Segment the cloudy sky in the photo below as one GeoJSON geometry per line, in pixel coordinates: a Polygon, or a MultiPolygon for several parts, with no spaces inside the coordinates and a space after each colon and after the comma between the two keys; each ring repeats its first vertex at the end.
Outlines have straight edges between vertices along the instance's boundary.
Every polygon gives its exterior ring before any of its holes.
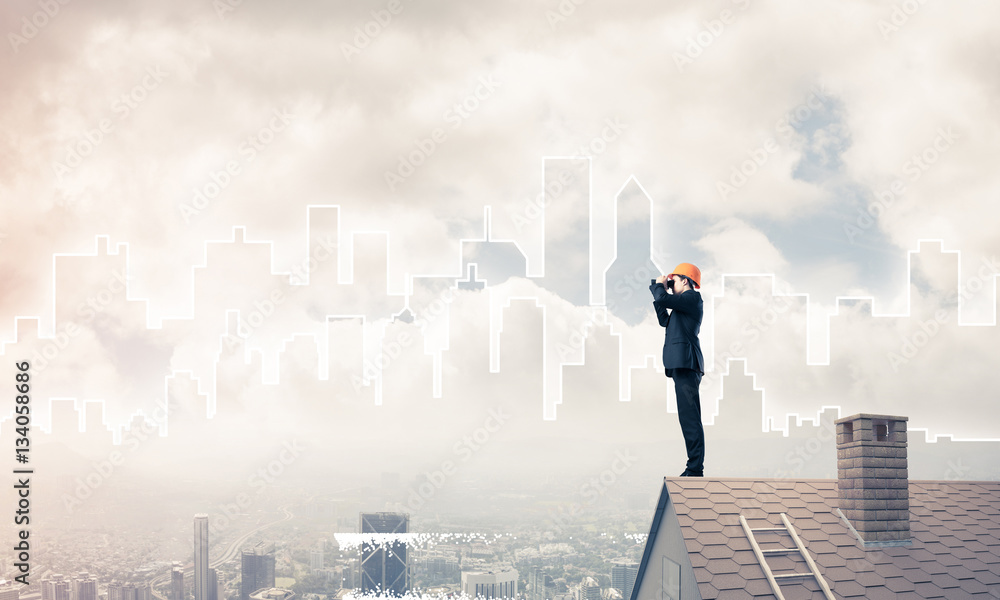
{"type": "MultiPolygon", "coordinates": [[[[650,313],[640,321],[623,313],[593,317],[614,282],[603,277],[616,255],[626,274],[693,261],[701,267],[707,313],[701,337],[714,371],[726,372],[726,357],[745,358],[778,425],[788,412],[814,416],[821,407],[911,415],[911,426],[968,438],[998,438],[996,293],[1000,135],[1000,6],[971,2],[734,0],[699,2],[518,1],[486,3],[422,0],[274,3],[256,0],[110,1],[12,0],[0,6],[6,46],[0,54],[0,328],[6,356],[30,356],[75,318],[82,331],[40,379],[40,394],[108,402],[107,425],[117,429],[138,411],[149,413],[168,375],[190,371],[214,415],[228,390],[212,381],[231,310],[246,318],[257,301],[308,258],[308,206],[337,205],[339,280],[356,284],[326,305],[315,289],[294,300],[246,341],[260,356],[254,381],[280,382],[279,354],[294,347],[293,334],[317,336],[295,359],[319,378],[329,377],[330,347],[319,338],[327,314],[365,315],[364,356],[373,360],[393,339],[385,328],[412,326],[423,347],[395,369],[429,395],[484,392],[440,353],[457,339],[475,335],[496,345],[489,366],[499,369],[499,335],[518,336],[503,320],[505,302],[536,297],[545,317],[544,391],[536,419],[551,418],[578,399],[562,396],[561,365],[584,361],[585,343],[573,343],[573,333],[603,327],[621,348],[619,399],[628,399],[628,367],[657,366],[662,333],[650,313]],[[517,252],[494,255],[503,276],[438,319],[420,318],[447,286],[426,276],[463,277],[462,240],[483,238],[485,231],[517,252]],[[127,265],[127,298],[104,272],[56,257],[98,253],[98,235],[127,265]],[[14,345],[16,317],[37,317],[42,340],[14,345]],[[78,308],[108,288],[97,319],[78,308]],[[406,305],[419,319],[411,326],[388,322],[406,305]],[[234,238],[257,243],[252,251],[224,254],[234,238]],[[542,191],[565,170],[567,194],[542,191]],[[961,409],[940,415],[944,399],[961,409]]],[[[722,390],[718,375],[702,387],[709,414],[722,390]]],[[[390,385],[373,395],[392,405],[390,385]]]]}

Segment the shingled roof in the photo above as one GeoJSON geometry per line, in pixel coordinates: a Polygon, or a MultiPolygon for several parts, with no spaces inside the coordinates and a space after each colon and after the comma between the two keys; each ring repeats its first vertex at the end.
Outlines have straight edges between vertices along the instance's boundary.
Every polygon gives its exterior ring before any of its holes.
{"type": "MultiPolygon", "coordinates": [[[[681,598],[772,598],[776,597],[740,520],[742,514],[751,528],[782,528],[781,513],[785,514],[836,598],[1000,598],[1000,482],[910,481],[908,485],[910,520],[910,542],[868,550],[838,509],[838,481],[822,480],[665,478],[631,600],[672,597],[659,589],[666,584],[666,565],[662,576],[657,553],[674,554],[673,562],[685,562],[670,548],[676,546],[690,563],[679,565],[677,573],[692,572],[698,588],[682,590],[681,598]],[[644,577],[653,580],[663,576],[664,583],[651,583],[640,591],[644,577]]],[[[825,598],[815,578],[800,578],[782,582],[780,588],[786,599],[825,598]]],[[[809,567],[798,554],[773,554],[766,559],[773,573],[809,571],[809,567]]],[[[787,533],[764,531],[754,536],[762,549],[790,546],[787,533]]]]}

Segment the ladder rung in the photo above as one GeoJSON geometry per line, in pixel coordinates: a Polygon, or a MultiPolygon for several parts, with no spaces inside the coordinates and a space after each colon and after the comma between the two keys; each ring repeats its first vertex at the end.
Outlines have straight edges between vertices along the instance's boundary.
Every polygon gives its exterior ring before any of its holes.
{"type": "Polygon", "coordinates": [[[767,554],[781,554],[794,553],[799,552],[798,548],[779,548],[775,549],[762,549],[762,553],[767,554]]]}
{"type": "Polygon", "coordinates": [[[771,528],[756,528],[750,530],[754,532],[769,531],[786,531],[788,530],[784,527],[775,527],[771,528]]]}
{"type": "Polygon", "coordinates": [[[773,574],[774,579],[784,579],[804,577],[814,577],[814,575],[811,571],[806,573],[802,573],[780,574],[773,574]]]}

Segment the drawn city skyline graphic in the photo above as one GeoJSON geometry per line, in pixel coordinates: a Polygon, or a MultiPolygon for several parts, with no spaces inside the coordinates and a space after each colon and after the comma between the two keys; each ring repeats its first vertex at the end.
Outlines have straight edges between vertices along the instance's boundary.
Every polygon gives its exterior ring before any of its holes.
{"type": "MultiPolygon", "coordinates": [[[[2,343],[4,357],[32,360],[42,407],[35,421],[51,433],[51,402],[74,403],[82,429],[109,426],[118,440],[133,418],[141,417],[169,436],[171,411],[167,407],[177,385],[205,401],[206,416],[215,418],[254,406],[240,405],[219,386],[234,377],[279,389],[300,374],[326,385],[322,394],[360,399],[391,411],[411,395],[439,400],[467,357],[487,358],[489,374],[502,374],[504,345],[540,338],[537,356],[542,381],[537,419],[558,421],[561,410],[579,400],[566,394],[567,377],[598,364],[617,373],[617,402],[633,402],[635,377],[658,373],[662,331],[652,317],[649,281],[679,261],[654,229],[654,201],[632,175],[599,210],[592,195],[589,157],[543,158],[542,190],[512,219],[516,226],[537,234],[538,248],[492,235],[492,206],[484,206],[481,236],[457,239],[457,261],[437,273],[406,273],[402,293],[391,293],[389,231],[343,231],[340,205],[309,205],[305,212],[305,254],[291,270],[274,269],[274,241],[254,239],[244,226],[233,226],[231,239],[205,241],[203,263],[191,266],[190,307],[184,314],[153,315],[149,299],[130,294],[129,243],[96,235],[95,252],[55,254],[52,261],[53,306],[50,317],[17,316],[15,339],[2,343]],[[115,386],[103,385],[80,365],[97,355],[94,370],[117,370],[115,386]],[[596,231],[610,233],[612,260],[595,259],[596,231]],[[524,311],[541,331],[524,330],[524,311]]],[[[701,400],[710,425],[719,413],[724,376],[736,360],[760,387],[764,407],[758,432],[786,431],[789,418],[810,418],[829,408],[908,415],[913,428],[926,431],[929,441],[945,436],[974,441],[998,441],[995,410],[980,404],[981,420],[941,412],[936,389],[923,398],[886,397],[897,384],[920,385],[921,373],[952,343],[987,349],[996,334],[996,269],[987,261],[970,269],[940,240],[917,240],[907,255],[909,306],[903,314],[874,313],[875,297],[841,296],[817,337],[808,294],[780,289],[774,274],[705,273],[702,342],[708,367],[701,400]],[[961,323],[961,307],[971,293],[994,295],[994,315],[991,323],[961,323]],[[943,295],[927,284],[928,271],[954,282],[953,293],[943,295]],[[865,339],[872,352],[854,360],[854,339],[865,339]],[[967,270],[978,274],[959,284],[967,270]]],[[[980,389],[996,389],[996,373],[966,364],[980,389]]],[[[304,394],[295,401],[304,410],[319,401],[304,394]]]]}

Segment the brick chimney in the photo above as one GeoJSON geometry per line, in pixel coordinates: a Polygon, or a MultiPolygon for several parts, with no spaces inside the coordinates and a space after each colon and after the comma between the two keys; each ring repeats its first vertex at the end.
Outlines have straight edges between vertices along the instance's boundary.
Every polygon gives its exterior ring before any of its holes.
{"type": "Polygon", "coordinates": [[[855,530],[866,547],[908,544],[910,539],[908,491],[907,444],[906,417],[868,414],[857,414],[837,420],[838,495],[841,512],[855,530]]]}

